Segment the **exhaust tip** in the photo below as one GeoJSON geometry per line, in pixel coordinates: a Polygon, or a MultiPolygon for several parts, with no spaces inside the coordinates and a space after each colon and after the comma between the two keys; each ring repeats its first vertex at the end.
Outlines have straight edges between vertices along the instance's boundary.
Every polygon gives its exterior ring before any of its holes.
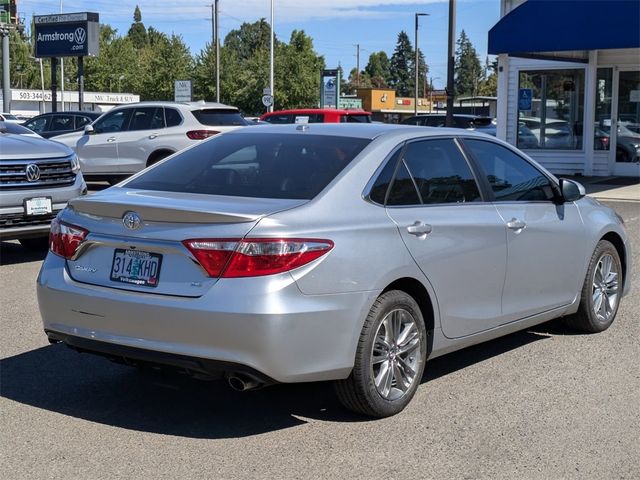
{"type": "Polygon", "coordinates": [[[241,374],[231,374],[227,376],[227,381],[229,385],[233,390],[238,391],[244,391],[256,389],[262,387],[263,383],[254,378],[247,375],[241,374]]]}

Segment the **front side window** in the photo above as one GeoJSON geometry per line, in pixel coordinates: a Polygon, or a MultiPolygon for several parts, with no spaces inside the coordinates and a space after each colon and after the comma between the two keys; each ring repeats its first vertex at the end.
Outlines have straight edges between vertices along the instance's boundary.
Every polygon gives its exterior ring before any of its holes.
{"type": "Polygon", "coordinates": [[[75,119],[75,127],[76,129],[81,128],[88,124],[89,124],[93,121],[90,117],[80,116],[76,116],[75,119]]]}
{"type": "Polygon", "coordinates": [[[126,130],[128,126],[129,120],[133,109],[129,108],[107,113],[106,115],[96,122],[94,126],[94,132],[98,134],[103,133],[114,133],[126,130]]]}
{"type": "Polygon", "coordinates": [[[174,156],[165,162],[142,174],[127,184],[129,188],[178,192],[261,198],[311,199],[329,184],[360,152],[371,140],[336,136],[256,133],[238,135],[230,134],[216,137],[174,156]]]}
{"type": "Polygon", "coordinates": [[[579,150],[583,148],[584,73],[584,69],[571,69],[569,70],[521,71],[519,75],[518,106],[518,134],[517,147],[525,149],[535,148],[546,149],[579,150]],[[529,132],[534,135],[537,145],[533,145],[529,132]],[[526,130],[519,127],[524,126],[526,130]]]}
{"type": "Polygon", "coordinates": [[[526,160],[504,146],[491,142],[465,138],[464,142],[479,164],[494,194],[495,201],[551,201],[554,197],[554,190],[550,180],[526,160]]]}
{"type": "Polygon", "coordinates": [[[46,131],[47,124],[49,117],[41,117],[30,121],[25,124],[25,126],[36,133],[41,133],[46,131]]]}
{"type": "Polygon", "coordinates": [[[461,152],[452,139],[438,139],[413,142],[407,146],[404,156],[404,160],[416,184],[424,204],[461,203],[481,200],[480,193],[470,168],[461,152]]]}
{"type": "Polygon", "coordinates": [[[286,124],[293,123],[293,119],[292,115],[286,114],[273,114],[275,115],[270,115],[264,118],[264,121],[274,124],[286,124]]]}

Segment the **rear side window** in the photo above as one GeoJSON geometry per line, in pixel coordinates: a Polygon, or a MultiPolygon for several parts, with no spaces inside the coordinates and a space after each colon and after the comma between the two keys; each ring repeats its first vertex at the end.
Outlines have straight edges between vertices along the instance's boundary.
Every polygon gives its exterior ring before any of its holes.
{"type": "Polygon", "coordinates": [[[371,140],[366,139],[318,135],[255,133],[221,135],[176,155],[169,160],[144,173],[127,184],[129,188],[217,195],[266,198],[312,199],[332,181],[362,150],[371,140]]]}
{"type": "Polygon", "coordinates": [[[384,205],[387,192],[392,181],[400,155],[403,149],[399,148],[387,162],[374,183],[369,194],[369,199],[381,205],[384,205]]]}
{"type": "Polygon", "coordinates": [[[465,139],[464,143],[470,150],[484,172],[494,194],[496,201],[548,201],[554,199],[554,191],[550,180],[526,160],[505,147],[492,142],[470,139],[465,139]]]}
{"type": "Polygon", "coordinates": [[[182,122],[182,117],[178,111],[172,108],[164,108],[165,116],[166,127],[172,127],[180,125],[182,122]]]}
{"type": "Polygon", "coordinates": [[[461,152],[452,139],[443,139],[441,140],[428,140],[409,143],[405,151],[404,160],[414,180],[424,204],[460,203],[477,201],[481,200],[479,190],[470,168],[461,152]]]}
{"type": "Polygon", "coordinates": [[[200,110],[195,110],[191,112],[200,124],[210,126],[244,126],[248,124],[237,110],[229,109],[202,109],[200,110]]]}
{"type": "Polygon", "coordinates": [[[51,120],[51,124],[49,130],[52,131],[59,131],[74,130],[74,123],[72,115],[54,115],[51,120]]]}
{"type": "Polygon", "coordinates": [[[435,127],[441,127],[445,126],[445,120],[446,120],[444,116],[427,116],[423,125],[435,127]]]}
{"type": "Polygon", "coordinates": [[[286,124],[293,123],[293,119],[292,115],[286,114],[273,114],[275,115],[270,115],[264,118],[264,121],[274,124],[286,124]]]}
{"type": "Polygon", "coordinates": [[[421,201],[414,182],[410,174],[404,161],[402,161],[399,166],[387,198],[387,205],[394,206],[420,205],[421,201]]]}
{"type": "Polygon", "coordinates": [[[143,107],[141,108],[136,108],[133,114],[130,122],[129,129],[134,131],[141,130],[164,128],[164,124],[163,107],[143,107]]]}
{"type": "Polygon", "coordinates": [[[371,120],[370,115],[360,114],[349,114],[351,115],[346,115],[342,117],[341,118],[341,122],[345,123],[371,123],[371,120]]]}

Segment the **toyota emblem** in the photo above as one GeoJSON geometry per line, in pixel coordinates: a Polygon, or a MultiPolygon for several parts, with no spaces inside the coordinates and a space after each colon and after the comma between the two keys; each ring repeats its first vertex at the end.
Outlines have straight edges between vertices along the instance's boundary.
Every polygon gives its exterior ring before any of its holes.
{"type": "Polygon", "coordinates": [[[133,212],[126,212],[123,217],[123,223],[124,227],[128,229],[133,230],[140,228],[141,224],[141,219],[137,213],[133,212]]]}
{"type": "Polygon", "coordinates": [[[29,164],[26,168],[26,177],[29,182],[35,182],[39,180],[40,178],[41,173],[39,168],[38,165],[34,164],[29,164]]]}
{"type": "Polygon", "coordinates": [[[74,34],[74,38],[76,43],[79,44],[84,44],[86,39],[86,31],[83,27],[79,27],[75,30],[74,34]]]}

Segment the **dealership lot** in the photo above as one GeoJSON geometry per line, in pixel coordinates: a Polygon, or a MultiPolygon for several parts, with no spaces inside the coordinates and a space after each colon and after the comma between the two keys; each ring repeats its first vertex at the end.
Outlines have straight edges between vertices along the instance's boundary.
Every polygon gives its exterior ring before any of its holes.
{"type": "Polygon", "coordinates": [[[640,202],[609,202],[625,220],[635,251],[631,294],[624,299],[612,328],[598,335],[575,335],[553,322],[428,362],[425,375],[414,401],[399,416],[373,421],[348,413],[337,402],[329,384],[285,385],[244,393],[232,392],[223,382],[200,382],[179,376],[137,371],[92,356],[80,355],[61,345],[49,345],[42,330],[35,295],[35,280],[43,255],[25,253],[17,243],[2,243],[0,277],[2,331],[0,373],[1,471],[4,478],[237,478],[640,478],[640,371],[637,364],[640,357],[640,297],[639,293],[640,202]]]}

